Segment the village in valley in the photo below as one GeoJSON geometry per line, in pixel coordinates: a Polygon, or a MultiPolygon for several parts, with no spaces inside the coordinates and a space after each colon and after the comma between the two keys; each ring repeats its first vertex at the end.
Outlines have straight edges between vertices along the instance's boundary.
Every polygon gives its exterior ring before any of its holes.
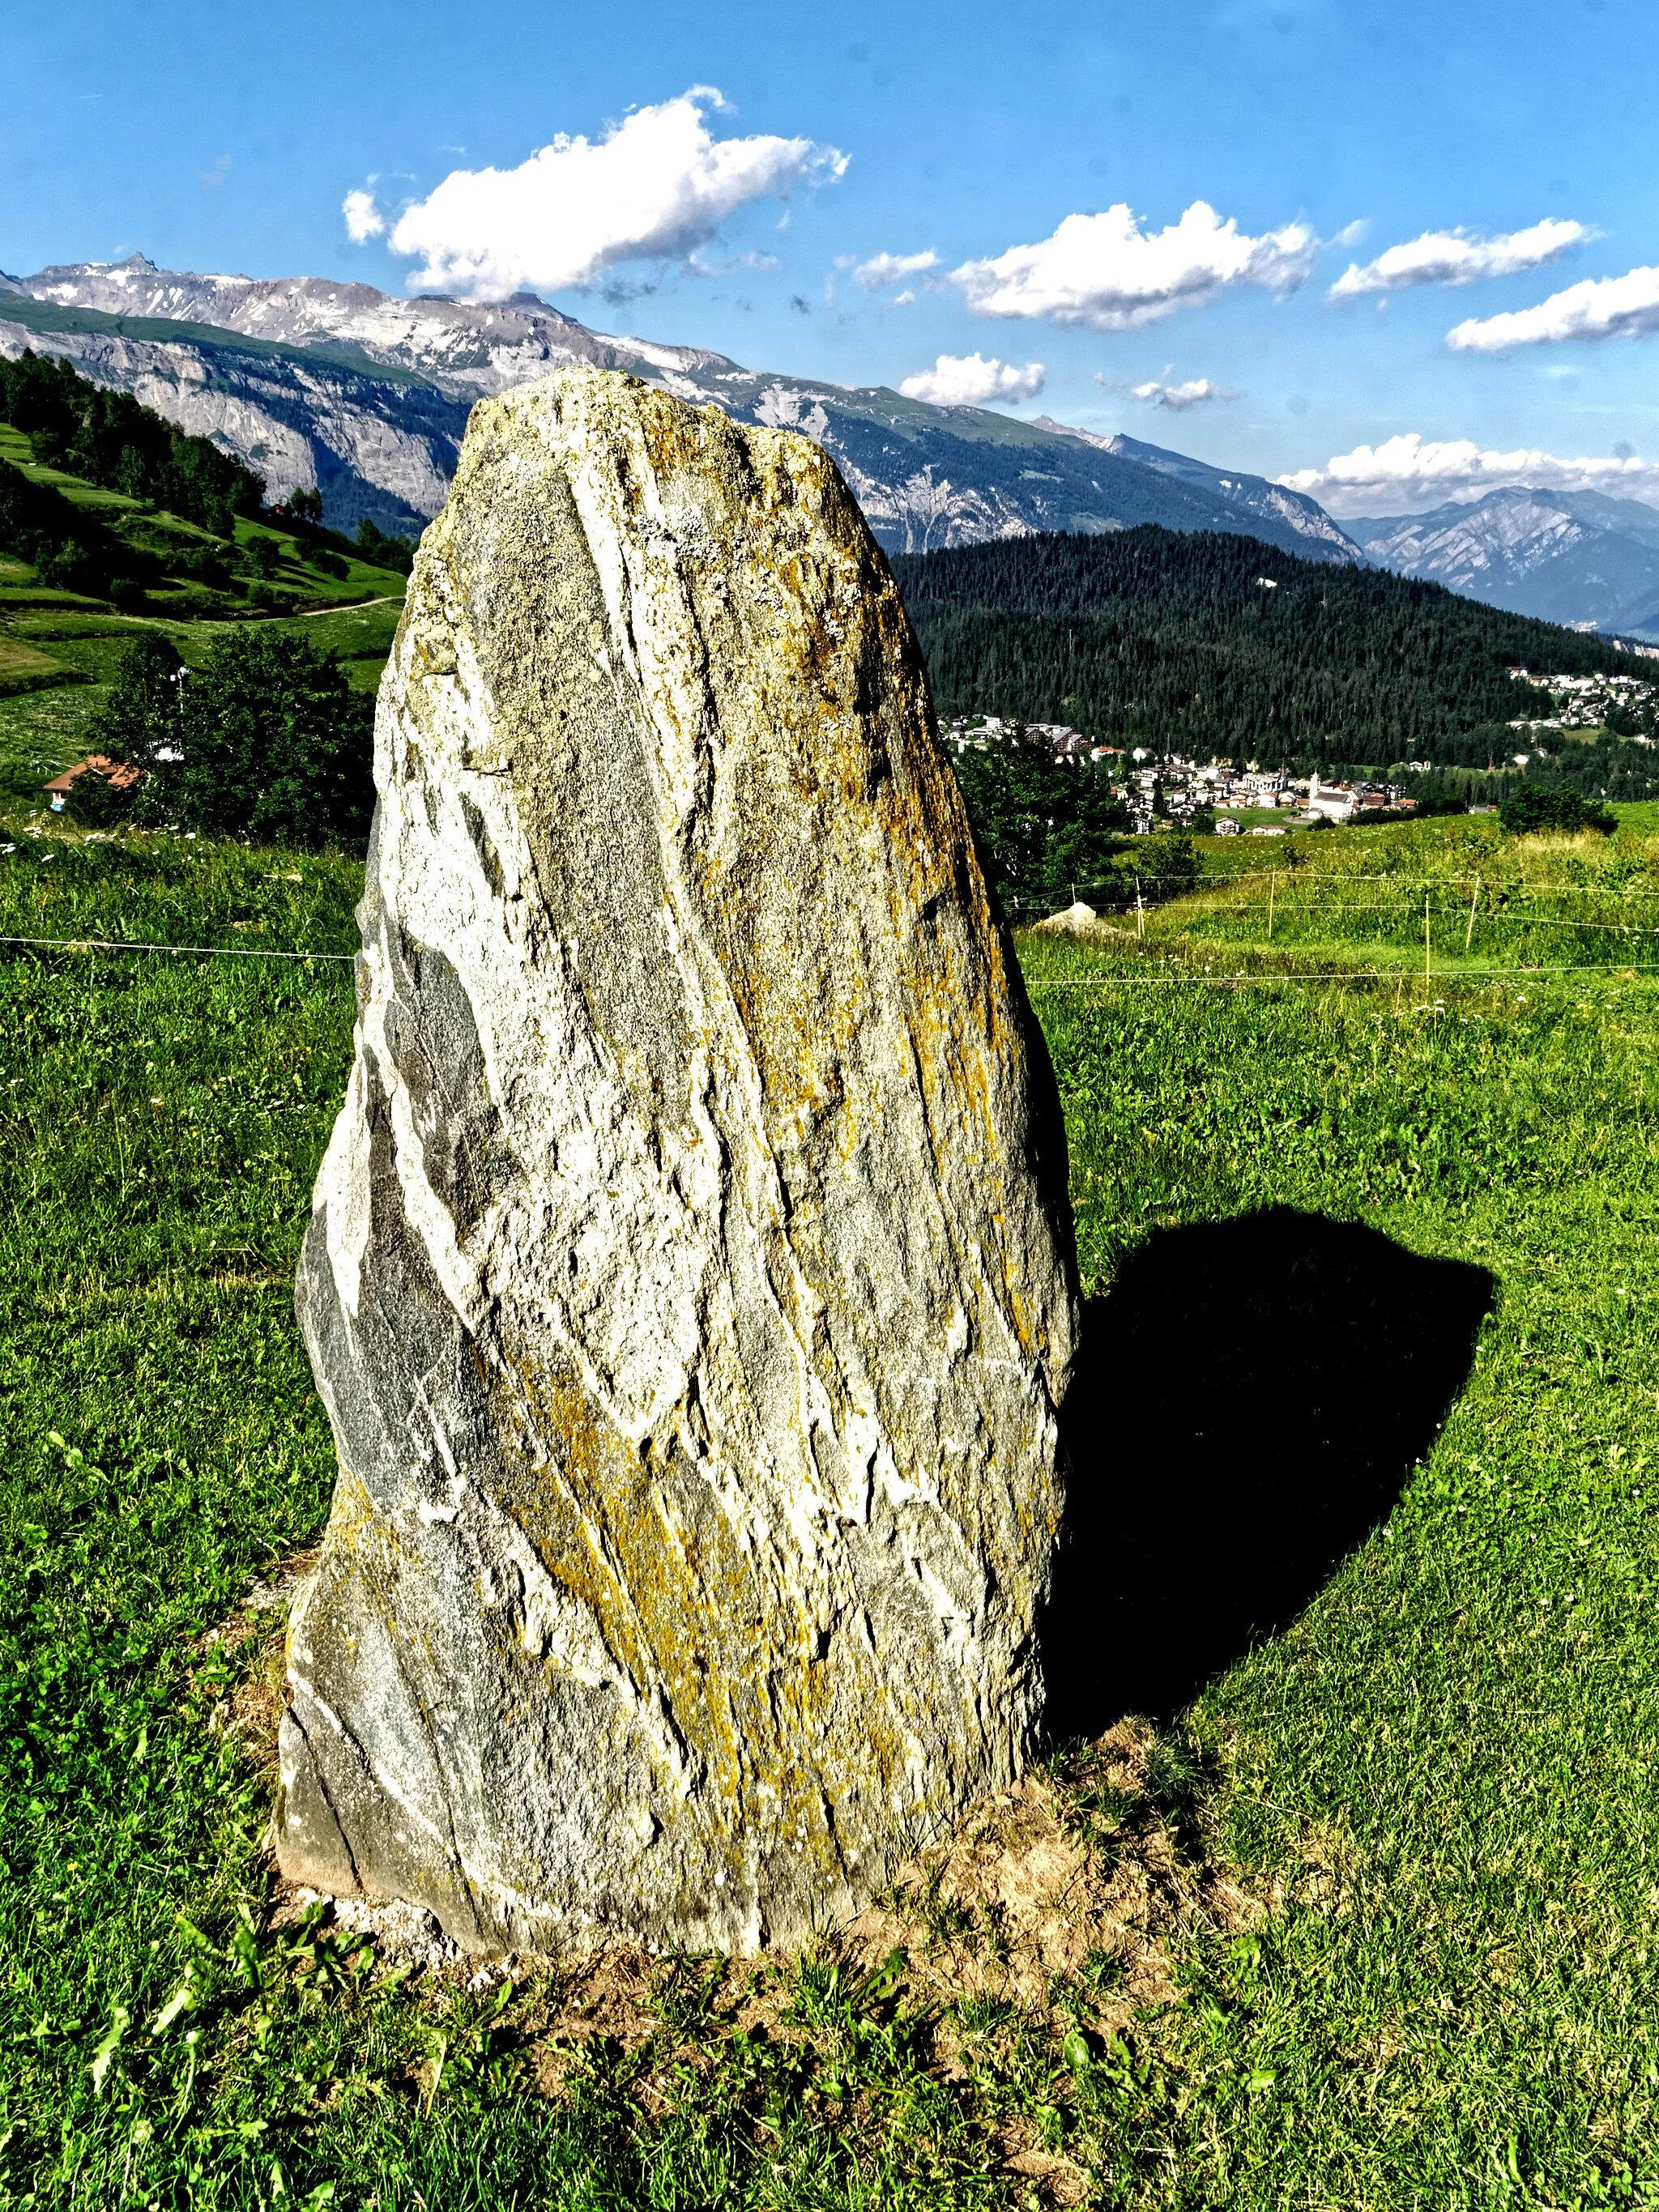
{"type": "MultiPolygon", "coordinates": [[[[1297,777],[1285,769],[1216,757],[1200,763],[1179,752],[1105,744],[1065,723],[1024,721],[983,714],[956,717],[943,724],[942,733],[955,754],[1018,742],[1048,744],[1059,759],[1108,776],[1136,835],[1150,835],[1161,825],[1221,835],[1275,837],[1291,829],[1416,813],[1419,802],[1399,781],[1326,780],[1316,771],[1297,777]],[[1283,817],[1271,821],[1241,818],[1265,812],[1283,817]]],[[[1638,727],[1638,714],[1650,720],[1656,687],[1651,681],[1620,675],[1536,674],[1522,665],[1507,671],[1514,680],[1548,694],[1555,712],[1547,717],[1520,716],[1509,724],[1522,744],[1507,758],[1520,771],[1547,756],[1542,732],[1608,730],[1650,748],[1656,739],[1638,727]]],[[[1402,763],[1407,776],[1429,775],[1436,763],[1415,759],[1402,763]]],[[[1486,813],[1496,808],[1477,803],[1469,811],[1486,813]]]]}
{"type": "Polygon", "coordinates": [[[1012,720],[992,715],[956,718],[942,732],[955,753],[1015,742],[1048,742],[1058,758],[1109,776],[1136,834],[1149,835],[1161,824],[1231,835],[1281,836],[1290,828],[1346,822],[1358,814],[1412,813],[1417,804],[1395,784],[1323,781],[1316,772],[1297,779],[1284,769],[1216,758],[1201,763],[1177,753],[1159,756],[1146,747],[1121,748],[1097,743],[1067,725],[1012,720]],[[1283,822],[1241,821],[1239,815],[1267,810],[1283,814],[1283,822]]]}
{"type": "MultiPolygon", "coordinates": [[[[1605,673],[1536,675],[1523,666],[1512,666],[1508,672],[1513,678],[1548,692],[1557,712],[1545,718],[1518,717],[1510,726],[1519,730],[1587,729],[1611,726],[1652,706],[1657,686],[1650,680],[1605,673]]],[[[1659,659],[1659,648],[1617,641],[1621,648],[1644,659],[1659,659]]],[[[1633,727],[1624,732],[1632,741],[1652,746],[1654,738],[1633,727]]]]}

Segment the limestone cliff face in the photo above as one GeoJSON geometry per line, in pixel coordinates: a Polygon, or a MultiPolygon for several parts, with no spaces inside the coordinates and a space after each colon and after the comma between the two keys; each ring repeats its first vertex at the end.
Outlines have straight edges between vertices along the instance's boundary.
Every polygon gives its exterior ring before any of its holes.
{"type": "Polygon", "coordinates": [[[1051,1072],[982,883],[901,602],[857,506],[823,450],[791,432],[748,428],[618,375],[574,369],[477,406],[450,503],[426,535],[380,700],[354,1072],[319,1182],[296,1303],[339,1445],[340,1478],[319,1570],[293,1626],[278,1830],[283,1867],[318,1886],[417,1899],[471,1947],[568,1945],[616,1929],[647,1941],[751,1948],[857,1905],[904,1849],[1021,1767],[1043,1698],[1032,1627],[1062,1506],[1056,1421],[1077,1325],[1063,1137],[1051,1072]]]}
{"type": "Polygon", "coordinates": [[[264,480],[269,501],[285,499],[295,488],[321,488],[330,525],[349,531],[365,516],[398,533],[437,513],[447,495],[467,412],[465,403],[437,392],[354,371],[319,356],[282,358],[250,351],[228,331],[222,343],[145,340],[105,331],[44,332],[8,319],[0,293],[0,357],[16,358],[27,349],[61,356],[91,380],[124,391],[191,434],[209,436],[243,459],[264,480]]]}

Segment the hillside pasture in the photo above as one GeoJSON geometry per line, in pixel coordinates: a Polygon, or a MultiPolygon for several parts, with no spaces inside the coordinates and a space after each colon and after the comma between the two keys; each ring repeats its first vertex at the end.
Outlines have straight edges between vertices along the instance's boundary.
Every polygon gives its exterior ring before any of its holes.
{"type": "MultiPolygon", "coordinates": [[[[0,2203],[211,2208],[908,2208],[1631,2205],[1659,2203],[1659,2003],[1651,1839],[1659,1815],[1656,1451],[1659,988],[1619,928],[1659,929],[1659,835],[1634,809],[1613,838],[1510,843],[1484,821],[1311,836],[1296,870],[1256,867],[1148,915],[1142,939],[1019,938],[1019,951],[1065,1101],[1089,1328],[1073,1424],[1073,1522],[1050,1626],[1059,1741],[1036,1789],[1095,1893],[1133,1894],[1139,1914],[1033,1988],[1006,1917],[936,1860],[887,1902],[885,1951],[836,1948],[738,1971],[619,1953],[598,1975],[531,1960],[484,1988],[408,1963],[281,1898],[264,1854],[284,1569],[320,1532],[334,1466],[289,1308],[293,1261],[350,1051],[352,930],[356,864],[162,836],[88,839],[14,805],[0,850],[0,935],[217,946],[219,957],[0,949],[0,2203]],[[1461,950],[1473,876],[1493,898],[1461,950]]],[[[93,684],[5,702],[13,718],[93,684]]]]}

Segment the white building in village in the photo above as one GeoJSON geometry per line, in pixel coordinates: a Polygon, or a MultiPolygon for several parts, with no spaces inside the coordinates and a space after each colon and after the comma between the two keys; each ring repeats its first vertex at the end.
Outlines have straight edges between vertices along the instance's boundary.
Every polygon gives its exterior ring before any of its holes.
{"type": "Polygon", "coordinates": [[[1357,810],[1359,803],[1358,794],[1352,786],[1342,784],[1323,784],[1316,770],[1310,776],[1307,802],[1308,811],[1335,823],[1346,822],[1357,810]]]}

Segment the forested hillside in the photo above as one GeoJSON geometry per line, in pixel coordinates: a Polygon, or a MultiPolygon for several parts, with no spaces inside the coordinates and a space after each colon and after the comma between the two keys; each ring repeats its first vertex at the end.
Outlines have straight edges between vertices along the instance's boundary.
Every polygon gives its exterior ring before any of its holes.
{"type": "MultiPolygon", "coordinates": [[[[1511,665],[1543,673],[1644,675],[1650,668],[1603,640],[1488,607],[1437,586],[1376,571],[1309,563],[1247,538],[1143,528],[1100,537],[1036,536],[896,559],[893,566],[925,651],[940,714],[984,711],[1029,720],[1066,721],[1110,743],[1337,771],[1427,758],[1440,765],[1486,768],[1522,742],[1508,726],[1516,718],[1554,714],[1549,696],[1510,677],[1511,665]]],[[[1644,782],[1652,775],[1653,754],[1622,744],[1610,773],[1644,782]]]]}
{"type": "Polygon", "coordinates": [[[0,360],[0,696],[78,682],[85,673],[41,647],[87,635],[69,600],[110,603],[125,614],[188,621],[246,615],[276,617],[398,594],[410,567],[411,548],[363,519],[356,543],[321,526],[322,500],[315,488],[295,488],[282,506],[265,507],[264,482],[210,438],[187,434],[134,398],[80,377],[64,361],[25,354],[0,360]]]}
{"type": "Polygon", "coordinates": [[[135,500],[148,501],[224,538],[232,536],[235,515],[258,516],[265,495],[264,481],[207,438],[187,434],[124,392],[110,390],[81,377],[64,361],[26,353],[19,360],[0,360],[0,420],[27,434],[35,460],[135,500]]]}
{"type": "Polygon", "coordinates": [[[43,583],[125,604],[142,598],[146,582],[158,572],[153,558],[124,543],[95,516],[78,508],[52,485],[38,483],[3,458],[0,458],[0,553],[9,553],[32,565],[43,583]]]}

